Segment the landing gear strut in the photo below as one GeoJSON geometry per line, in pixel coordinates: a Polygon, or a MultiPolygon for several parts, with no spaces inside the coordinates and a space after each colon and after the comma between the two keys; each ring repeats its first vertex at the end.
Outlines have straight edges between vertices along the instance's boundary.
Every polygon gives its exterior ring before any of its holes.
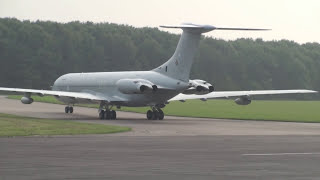
{"type": "Polygon", "coordinates": [[[66,106],[65,109],[65,113],[73,113],[73,107],[71,106],[66,106]]]}
{"type": "Polygon", "coordinates": [[[146,116],[147,114],[147,119],[150,120],[162,120],[164,119],[164,115],[163,111],[159,108],[152,107],[152,110],[148,110],[146,116]]]}
{"type": "Polygon", "coordinates": [[[110,105],[108,105],[103,102],[101,102],[99,110],[99,119],[104,120],[102,119],[111,120],[115,120],[117,117],[116,111],[112,110],[111,111],[109,106],[110,105]]]}

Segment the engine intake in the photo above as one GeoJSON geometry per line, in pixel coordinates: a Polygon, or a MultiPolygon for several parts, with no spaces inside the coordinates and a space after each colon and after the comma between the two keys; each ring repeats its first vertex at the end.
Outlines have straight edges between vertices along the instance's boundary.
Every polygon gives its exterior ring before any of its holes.
{"type": "Polygon", "coordinates": [[[212,86],[213,85],[209,86],[209,92],[213,92],[214,91],[214,87],[212,86]]]}
{"type": "Polygon", "coordinates": [[[189,88],[182,93],[185,94],[195,94],[199,95],[203,94],[207,94],[214,91],[214,87],[209,83],[203,80],[197,79],[195,80],[189,80],[189,88]]]}

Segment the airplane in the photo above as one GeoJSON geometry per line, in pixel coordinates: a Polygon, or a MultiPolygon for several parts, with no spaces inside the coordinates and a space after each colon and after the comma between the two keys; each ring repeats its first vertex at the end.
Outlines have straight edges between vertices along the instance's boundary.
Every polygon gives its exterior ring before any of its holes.
{"type": "Polygon", "coordinates": [[[317,93],[317,91],[301,89],[291,90],[270,90],[248,91],[214,91],[213,85],[201,79],[190,80],[189,77],[194,57],[202,34],[214,30],[231,30],[254,31],[262,31],[267,29],[233,28],[222,28],[209,25],[200,25],[188,23],[175,26],[165,25],[159,27],[166,28],[179,28],[183,31],[173,56],[166,62],[160,66],[150,71],[103,72],[81,73],[71,73],[63,75],[56,80],[53,85],[51,90],[43,90],[0,87],[0,91],[24,93],[21,102],[25,104],[31,104],[33,100],[30,95],[34,94],[40,96],[49,95],[53,96],[58,100],[66,104],[65,113],[73,113],[73,106],[80,103],[89,104],[93,103],[100,104],[98,112],[100,119],[117,119],[116,112],[113,107],[121,108],[121,106],[136,107],[142,107],[149,106],[151,109],[147,111],[146,115],[148,120],[164,120],[164,114],[162,110],[166,105],[172,101],[179,101],[183,102],[190,99],[199,99],[204,101],[215,98],[222,98],[237,97],[234,102],[240,105],[247,105],[251,103],[251,96],[260,95],[307,93],[317,93]]]}

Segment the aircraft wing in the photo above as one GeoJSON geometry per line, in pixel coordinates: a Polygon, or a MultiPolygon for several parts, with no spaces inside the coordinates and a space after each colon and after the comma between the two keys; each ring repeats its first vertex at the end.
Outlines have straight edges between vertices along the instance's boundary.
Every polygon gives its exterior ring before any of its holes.
{"type": "Polygon", "coordinates": [[[49,95],[55,96],[58,97],[66,97],[78,99],[83,99],[97,101],[105,101],[109,102],[114,101],[124,101],[123,99],[115,97],[112,97],[106,96],[100,93],[90,92],[74,92],[62,91],[44,90],[28,89],[12,88],[8,88],[0,87],[0,91],[14,92],[25,93],[35,94],[40,96],[49,95]]]}
{"type": "Polygon", "coordinates": [[[317,91],[300,89],[302,90],[267,90],[247,91],[215,91],[207,94],[201,95],[197,95],[193,94],[189,95],[185,94],[181,94],[181,93],[169,100],[170,101],[183,101],[191,99],[200,99],[204,100],[216,98],[220,98],[237,97],[241,97],[245,96],[248,97],[256,95],[267,95],[286,94],[291,94],[310,93],[317,93],[317,91]]]}

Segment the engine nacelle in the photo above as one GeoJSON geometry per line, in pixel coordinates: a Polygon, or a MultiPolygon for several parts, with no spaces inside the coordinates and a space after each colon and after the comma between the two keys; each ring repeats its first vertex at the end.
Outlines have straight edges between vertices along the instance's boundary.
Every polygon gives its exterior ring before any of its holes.
{"type": "Polygon", "coordinates": [[[214,87],[209,83],[203,80],[195,79],[197,80],[189,80],[189,88],[182,93],[185,94],[195,94],[199,95],[203,94],[207,94],[213,91],[214,91],[214,87]]]}
{"type": "Polygon", "coordinates": [[[22,103],[25,104],[29,104],[33,103],[34,100],[30,97],[22,97],[21,100],[22,103]]]}
{"type": "Polygon", "coordinates": [[[249,105],[251,103],[251,99],[250,101],[249,97],[241,97],[236,99],[235,98],[235,103],[239,105],[249,105]]]}
{"type": "Polygon", "coordinates": [[[121,79],[116,82],[116,85],[119,91],[125,94],[140,94],[145,93],[156,92],[158,88],[158,87],[149,81],[148,80],[140,79],[121,79]]]}

